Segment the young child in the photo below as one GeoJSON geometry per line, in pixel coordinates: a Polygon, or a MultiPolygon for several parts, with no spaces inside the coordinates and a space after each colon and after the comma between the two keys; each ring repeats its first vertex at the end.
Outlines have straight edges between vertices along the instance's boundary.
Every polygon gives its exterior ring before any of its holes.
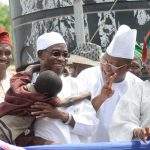
{"type": "Polygon", "coordinates": [[[31,116],[31,111],[33,111],[30,107],[33,103],[39,101],[48,103],[55,107],[67,107],[72,105],[84,99],[89,97],[89,92],[86,92],[76,97],[71,97],[64,100],[60,100],[57,96],[57,94],[61,91],[62,87],[62,82],[59,76],[54,72],[49,70],[41,72],[38,77],[35,83],[33,85],[31,82],[32,74],[35,70],[35,68],[33,69],[32,67],[28,67],[25,71],[17,73],[17,74],[12,77],[10,81],[11,85],[11,87],[7,92],[5,98],[5,102],[1,103],[0,106],[0,128],[1,126],[0,135],[0,139],[6,142],[10,143],[14,143],[15,139],[21,134],[22,134],[24,131],[26,135],[28,131],[27,129],[30,127],[33,122],[35,118],[31,116]]]}

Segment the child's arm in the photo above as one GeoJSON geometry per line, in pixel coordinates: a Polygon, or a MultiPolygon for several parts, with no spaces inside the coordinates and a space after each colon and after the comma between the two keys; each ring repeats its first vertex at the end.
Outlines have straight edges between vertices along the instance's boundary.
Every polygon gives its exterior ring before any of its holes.
{"type": "Polygon", "coordinates": [[[23,71],[26,73],[32,75],[32,74],[40,69],[40,64],[32,64],[34,65],[30,65],[23,71]]]}
{"type": "Polygon", "coordinates": [[[63,101],[60,105],[59,103],[59,107],[68,107],[78,103],[86,99],[89,99],[90,101],[91,97],[91,93],[87,91],[81,93],[80,94],[75,96],[69,97],[63,100],[63,101]]]}
{"type": "Polygon", "coordinates": [[[133,135],[132,139],[140,139],[145,143],[146,143],[147,137],[150,136],[150,129],[148,128],[135,128],[133,131],[133,135]]]}

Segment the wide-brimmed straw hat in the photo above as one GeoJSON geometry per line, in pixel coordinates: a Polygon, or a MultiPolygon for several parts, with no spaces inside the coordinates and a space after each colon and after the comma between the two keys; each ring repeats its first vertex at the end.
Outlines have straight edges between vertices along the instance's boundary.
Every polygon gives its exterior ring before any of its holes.
{"type": "Polygon", "coordinates": [[[72,52],[68,61],[68,64],[75,63],[84,64],[92,66],[97,66],[99,63],[99,59],[101,55],[102,51],[100,46],[96,44],[88,42],[89,43],[86,43],[82,45],[81,45],[74,50],[72,52]]]}

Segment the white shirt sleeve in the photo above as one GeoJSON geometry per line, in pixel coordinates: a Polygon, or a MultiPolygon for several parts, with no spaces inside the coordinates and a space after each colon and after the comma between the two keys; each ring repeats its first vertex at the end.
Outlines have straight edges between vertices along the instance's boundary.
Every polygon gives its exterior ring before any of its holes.
{"type": "Polygon", "coordinates": [[[104,83],[101,70],[99,66],[95,67],[92,67],[84,70],[77,76],[78,82],[80,84],[78,84],[80,91],[86,90],[91,92],[91,95],[92,99],[99,94],[104,83]]]}
{"type": "Polygon", "coordinates": [[[87,75],[87,71],[85,70],[83,70],[77,77],[76,79],[78,80],[77,85],[78,85],[78,89],[80,92],[84,91],[88,91],[87,90],[89,91],[90,86],[89,85],[89,77],[87,75]]]}
{"type": "Polygon", "coordinates": [[[71,133],[72,132],[79,135],[86,136],[91,136],[98,123],[98,119],[96,117],[96,112],[93,107],[90,101],[88,100],[83,100],[85,101],[81,102],[83,104],[80,104],[80,108],[79,112],[74,112],[76,113],[72,114],[75,121],[75,125],[74,128],[71,129],[71,133]]]}
{"type": "MultiPolygon", "coordinates": [[[[83,137],[91,136],[94,130],[98,123],[96,116],[96,112],[92,105],[90,100],[86,100],[86,99],[81,102],[75,105],[69,107],[65,110],[68,112],[72,115],[75,121],[75,127],[70,129],[72,133],[74,133],[78,135],[85,136],[83,137]]],[[[66,83],[70,82],[71,87],[69,88],[71,89],[70,94],[72,90],[72,95],[76,95],[83,91],[85,92],[85,89],[80,90],[82,89],[78,86],[81,85],[78,79],[72,79],[72,80],[68,78],[69,80],[71,80],[66,83]]],[[[68,89],[67,87],[66,89],[68,89]]]]}
{"type": "Polygon", "coordinates": [[[112,123],[109,132],[110,140],[113,141],[127,141],[132,140],[133,133],[133,129],[139,127],[140,123],[140,106],[142,94],[142,90],[138,83],[135,83],[120,100],[115,110],[112,119],[112,123]]]}

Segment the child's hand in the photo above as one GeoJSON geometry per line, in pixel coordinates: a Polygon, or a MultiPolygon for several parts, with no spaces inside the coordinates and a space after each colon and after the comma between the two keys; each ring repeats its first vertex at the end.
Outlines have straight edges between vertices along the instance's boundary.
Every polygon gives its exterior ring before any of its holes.
{"type": "Polygon", "coordinates": [[[137,139],[135,138],[141,139],[145,144],[147,139],[147,138],[150,134],[150,129],[148,128],[143,129],[145,128],[135,128],[133,131],[133,139],[137,139]]]}

